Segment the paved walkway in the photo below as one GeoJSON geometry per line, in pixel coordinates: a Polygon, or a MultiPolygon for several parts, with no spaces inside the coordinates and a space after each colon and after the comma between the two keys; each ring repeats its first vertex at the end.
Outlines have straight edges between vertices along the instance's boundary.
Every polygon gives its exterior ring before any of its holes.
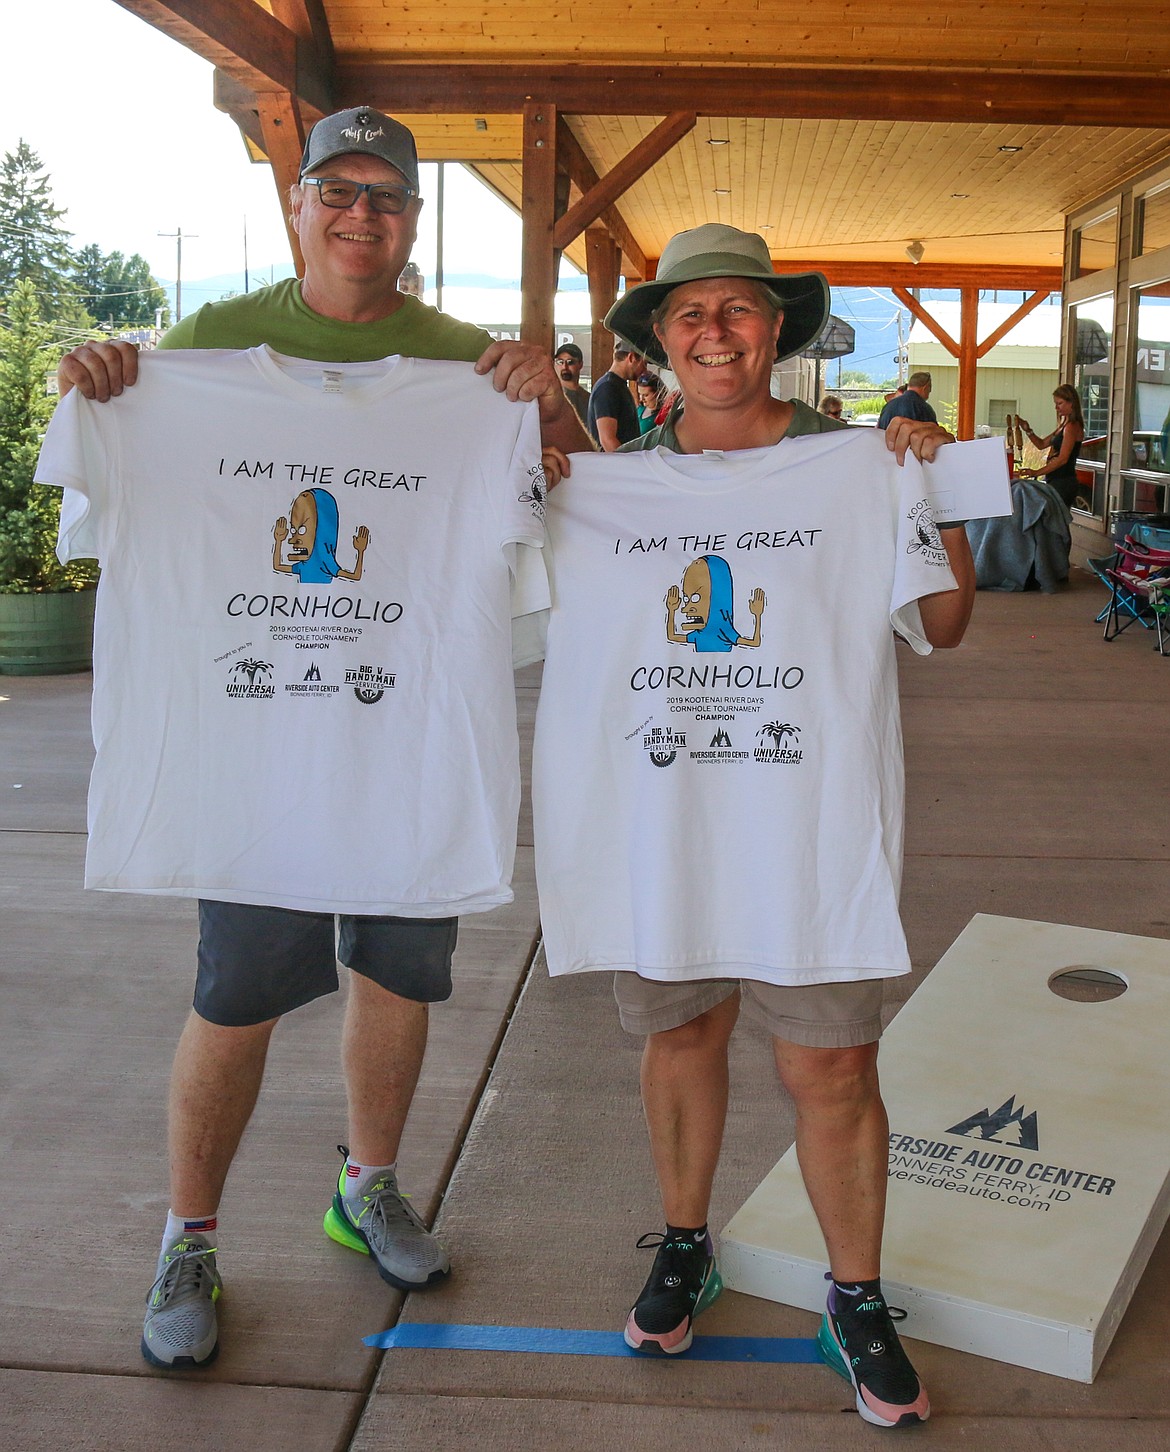
{"type": "MultiPolygon", "coordinates": [[[[141,1306],[166,1205],[161,1157],[168,1062],[189,1002],[195,915],[186,902],[82,893],[89,677],[0,678],[0,1141],[7,1169],[0,1185],[0,1447],[128,1452],[168,1445],[204,1452],[320,1452],[508,1448],[520,1452],[667,1445],[717,1449],[854,1449],[881,1435],[853,1416],[846,1386],[821,1368],[431,1350],[368,1351],[359,1338],[402,1320],[617,1330],[648,1266],[633,1240],[658,1219],[637,1099],[638,1046],[621,1034],[601,975],[551,984],[533,957],[539,939],[527,816],[522,826],[516,904],[464,926],[454,1000],[434,1013],[431,1045],[401,1160],[404,1181],[425,1214],[436,1213],[457,1269],[445,1286],[402,1302],[363,1261],[320,1234],[345,1118],[335,1053],[341,1004],[329,1000],[293,1015],[275,1037],[267,1083],[221,1210],[224,1351],[212,1369],[178,1380],[150,1372],[137,1353],[141,1306]]],[[[916,974],[896,985],[892,1012],[977,911],[1170,938],[1170,816],[1165,788],[1170,666],[1136,630],[1106,646],[1092,622],[1102,591],[1079,574],[1061,596],[981,594],[965,647],[921,660],[901,651],[909,785],[905,915],[916,974]]],[[[1170,1240],[1160,1246],[1092,1388],[923,1345],[913,1348],[937,1406],[916,1444],[949,1449],[1164,1449],[1170,1445],[1170,1240]]],[[[712,1222],[724,1222],[792,1140],[791,1114],[769,1074],[764,1036],[743,1024],[734,1039],[732,1111],[712,1222]]],[[[816,1325],[808,1314],[729,1293],[702,1320],[703,1333],[809,1337],[816,1325]]],[[[518,687],[522,716],[531,722],[538,677],[527,672],[518,687]]]]}

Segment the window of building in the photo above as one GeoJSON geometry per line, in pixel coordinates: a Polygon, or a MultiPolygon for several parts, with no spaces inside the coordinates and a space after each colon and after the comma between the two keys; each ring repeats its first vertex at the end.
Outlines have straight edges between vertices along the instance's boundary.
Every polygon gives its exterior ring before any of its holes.
{"type": "Polygon", "coordinates": [[[1008,415],[1014,415],[1018,412],[1017,399],[1001,399],[991,398],[988,403],[988,424],[994,430],[1002,430],[1006,428],[1006,422],[1008,415]]]}
{"type": "Polygon", "coordinates": [[[1143,256],[1170,246],[1170,182],[1148,193],[1138,200],[1135,219],[1134,256],[1143,256]]]}
{"type": "Polygon", "coordinates": [[[1108,440],[1114,299],[1112,293],[1069,308],[1069,327],[1074,340],[1073,381],[1081,400],[1084,419],[1085,437],[1078,451],[1078,473],[1085,488],[1084,499],[1094,517],[1103,518],[1106,505],[1106,467],[1108,440]]]}
{"type": "Polygon", "coordinates": [[[1140,512],[1165,512],[1170,504],[1170,280],[1149,286],[1135,293],[1133,367],[1129,370],[1132,424],[1122,465],[1122,507],[1140,512]]]}
{"type": "Polygon", "coordinates": [[[1074,231],[1074,257],[1073,276],[1079,277],[1098,271],[1106,270],[1115,266],[1117,253],[1117,211],[1115,209],[1074,231]]]}

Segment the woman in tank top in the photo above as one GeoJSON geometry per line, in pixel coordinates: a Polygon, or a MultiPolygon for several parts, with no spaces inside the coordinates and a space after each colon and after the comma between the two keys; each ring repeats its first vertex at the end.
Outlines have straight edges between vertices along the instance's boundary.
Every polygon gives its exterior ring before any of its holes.
{"type": "Polygon", "coordinates": [[[1034,445],[1048,449],[1047,461],[1037,468],[1019,470],[1019,477],[1043,479],[1055,488],[1067,506],[1072,507],[1077,494],[1076,455],[1078,447],[1084,438],[1084,422],[1080,398],[1075,387],[1061,383],[1053,393],[1058,425],[1048,436],[1039,439],[1026,421],[1019,419],[1019,425],[1034,445]]]}

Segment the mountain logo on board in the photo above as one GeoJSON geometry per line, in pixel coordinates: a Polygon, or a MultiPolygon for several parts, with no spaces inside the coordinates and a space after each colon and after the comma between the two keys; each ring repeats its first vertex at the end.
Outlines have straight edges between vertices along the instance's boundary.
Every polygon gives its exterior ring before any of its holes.
{"type": "Polygon", "coordinates": [[[1038,1150],[1037,1114],[1033,1111],[1025,1114],[1023,1106],[1015,1107],[1015,1095],[993,1112],[985,1108],[948,1129],[946,1133],[1033,1150],[1038,1150]]]}

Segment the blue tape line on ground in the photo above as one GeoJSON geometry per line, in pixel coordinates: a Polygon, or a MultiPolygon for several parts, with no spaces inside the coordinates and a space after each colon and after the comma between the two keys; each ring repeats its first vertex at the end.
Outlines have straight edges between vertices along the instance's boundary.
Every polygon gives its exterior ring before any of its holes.
{"type": "MultiPolygon", "coordinates": [[[[389,1330],[363,1338],[366,1345],[383,1349],[444,1349],[603,1356],[635,1356],[620,1333],[563,1329],[432,1323],[402,1323],[389,1330]]],[[[780,1363],[816,1363],[821,1360],[815,1339],[696,1336],[685,1359],[693,1361],[780,1363]]]]}

